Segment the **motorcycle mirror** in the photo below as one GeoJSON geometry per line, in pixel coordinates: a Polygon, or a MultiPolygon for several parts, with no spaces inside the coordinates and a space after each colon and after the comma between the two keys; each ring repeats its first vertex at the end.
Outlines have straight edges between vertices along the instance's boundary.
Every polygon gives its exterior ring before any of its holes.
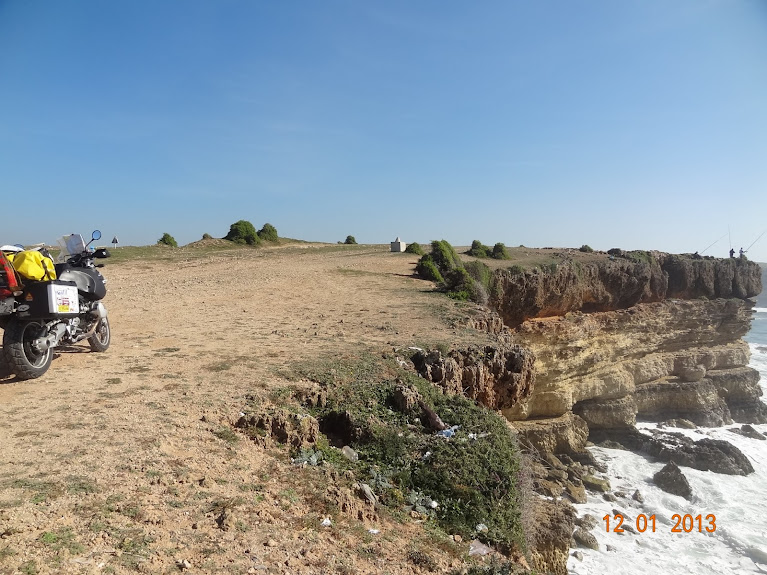
{"type": "Polygon", "coordinates": [[[95,240],[99,240],[102,236],[100,230],[94,230],[92,233],[92,241],[95,240]]]}

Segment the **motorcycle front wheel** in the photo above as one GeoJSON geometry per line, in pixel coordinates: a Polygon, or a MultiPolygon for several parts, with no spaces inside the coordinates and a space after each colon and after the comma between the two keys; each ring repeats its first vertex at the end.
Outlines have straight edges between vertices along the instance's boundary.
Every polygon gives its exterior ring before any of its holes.
{"type": "Polygon", "coordinates": [[[3,338],[3,351],[8,365],[13,373],[20,379],[35,379],[46,373],[52,361],[54,351],[50,348],[41,353],[33,348],[32,341],[45,335],[45,322],[29,321],[21,321],[14,318],[9,321],[5,327],[3,338]]]}
{"type": "Polygon", "coordinates": [[[107,350],[111,341],[111,333],[109,323],[107,317],[104,317],[99,320],[94,334],[87,339],[92,350],[96,352],[103,352],[107,350]]]}

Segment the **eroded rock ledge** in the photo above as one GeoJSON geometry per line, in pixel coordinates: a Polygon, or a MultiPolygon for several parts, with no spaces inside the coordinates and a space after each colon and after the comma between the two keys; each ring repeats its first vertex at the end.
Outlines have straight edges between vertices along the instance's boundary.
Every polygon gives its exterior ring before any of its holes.
{"type": "Polygon", "coordinates": [[[572,262],[561,264],[547,271],[537,268],[516,273],[509,271],[496,271],[497,284],[490,302],[491,306],[498,311],[507,326],[514,327],[531,318],[560,316],[572,311],[594,312],[626,309],[640,303],[656,302],[672,298],[690,299],[701,298],[747,298],[757,296],[761,291],[761,270],[758,264],[743,259],[697,259],[658,252],[646,252],[645,262],[619,258],[589,263],[572,262]]]}

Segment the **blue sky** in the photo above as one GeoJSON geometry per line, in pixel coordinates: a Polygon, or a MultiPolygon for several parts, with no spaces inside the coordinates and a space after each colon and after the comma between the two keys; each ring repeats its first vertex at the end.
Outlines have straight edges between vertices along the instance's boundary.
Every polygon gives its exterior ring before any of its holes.
{"type": "MultiPolygon", "coordinates": [[[[320,1],[44,1],[0,0],[0,190],[3,205],[0,243],[51,241],[61,234],[97,228],[127,244],[152,244],[166,231],[183,244],[209,233],[220,238],[237,219],[274,224],[283,236],[334,243],[352,233],[360,243],[446,239],[459,246],[478,239],[488,244],[644,248],[680,252],[700,250],[725,235],[707,254],[726,255],[728,225],[735,249],[748,246],[767,226],[767,2],[730,0],[620,1],[320,1]]],[[[767,262],[767,235],[748,254],[767,262]]]]}

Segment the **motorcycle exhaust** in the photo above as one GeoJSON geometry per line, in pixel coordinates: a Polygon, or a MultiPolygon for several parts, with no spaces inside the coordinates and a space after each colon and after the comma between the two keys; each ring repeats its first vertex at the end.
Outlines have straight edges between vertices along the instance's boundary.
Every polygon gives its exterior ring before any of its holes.
{"type": "Polygon", "coordinates": [[[47,336],[33,340],[31,343],[32,347],[39,353],[45,353],[51,348],[57,346],[59,342],[66,332],[66,326],[60,323],[55,325],[51,328],[51,332],[47,336]]]}

